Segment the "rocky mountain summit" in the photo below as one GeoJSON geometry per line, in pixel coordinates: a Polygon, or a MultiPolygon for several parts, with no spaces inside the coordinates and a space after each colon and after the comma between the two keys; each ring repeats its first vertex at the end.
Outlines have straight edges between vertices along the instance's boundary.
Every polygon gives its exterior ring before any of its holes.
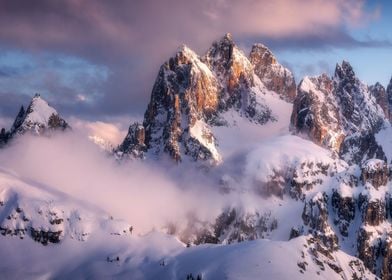
{"type": "Polygon", "coordinates": [[[316,77],[305,77],[298,86],[298,94],[295,100],[291,120],[291,128],[294,133],[304,136],[318,144],[334,151],[347,161],[359,163],[364,160],[371,158],[385,159],[385,155],[376,142],[374,136],[382,127],[385,122],[389,120],[389,113],[385,90],[379,85],[369,87],[361,82],[356,76],[349,62],[344,61],[337,65],[334,76],[331,78],[324,74],[316,77]]]}
{"type": "Polygon", "coordinates": [[[18,135],[22,135],[28,133],[35,135],[41,135],[54,130],[65,130],[70,128],[67,122],[60,116],[56,110],[52,107],[37,93],[32,99],[26,110],[22,105],[10,129],[7,131],[3,127],[0,134],[0,141],[1,145],[4,145],[14,137],[18,135]]]}
{"type": "Polygon", "coordinates": [[[277,59],[269,49],[265,45],[261,44],[254,44],[249,57],[251,62],[254,67],[254,71],[255,73],[269,90],[280,93],[283,98],[292,104],[296,96],[296,86],[293,74],[285,67],[278,63],[277,59]]]}
{"type": "Polygon", "coordinates": [[[295,98],[295,83],[291,72],[279,64],[269,50],[264,46],[257,44],[253,47],[251,54],[247,56],[236,46],[230,34],[226,34],[220,41],[215,42],[203,57],[199,57],[195,52],[185,46],[180,47],[176,54],[161,66],[152,91],[150,102],[144,116],[143,125],[132,124],[124,141],[117,150],[117,154],[122,155],[126,154],[138,157],[167,155],[178,162],[186,158],[196,161],[200,160],[218,164],[222,159],[219,150],[216,137],[212,132],[212,127],[227,126],[231,124],[224,116],[226,112],[233,112],[247,121],[263,125],[269,122],[274,122],[279,117],[271,109],[265,99],[266,95],[274,95],[290,102],[295,98]]]}

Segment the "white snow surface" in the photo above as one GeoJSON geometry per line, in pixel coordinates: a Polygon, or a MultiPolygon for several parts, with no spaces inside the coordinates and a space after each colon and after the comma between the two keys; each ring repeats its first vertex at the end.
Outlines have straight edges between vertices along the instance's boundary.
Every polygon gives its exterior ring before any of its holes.
{"type": "Polygon", "coordinates": [[[28,113],[24,122],[25,125],[29,125],[29,123],[34,124],[42,124],[46,126],[48,124],[49,118],[53,115],[57,115],[57,111],[52,107],[43,99],[38,95],[37,95],[35,96],[34,96],[31,102],[31,106],[32,112],[28,113]]]}
{"type": "MultiPolygon", "coordinates": [[[[198,274],[204,279],[316,279],[335,279],[348,277],[347,272],[352,271],[348,263],[354,258],[342,252],[334,252],[334,258],[337,263],[344,268],[344,272],[338,274],[326,265],[324,271],[317,266],[310,255],[306,252],[303,260],[300,256],[306,242],[305,236],[294,240],[281,242],[264,240],[260,240],[231,245],[203,245],[195,247],[186,248],[174,238],[157,232],[153,232],[144,236],[109,236],[102,242],[103,236],[97,235],[88,242],[81,243],[74,240],[66,240],[62,245],[43,247],[30,240],[0,239],[2,261],[0,265],[0,270],[4,279],[106,279],[110,278],[121,279],[166,279],[170,280],[185,279],[187,275],[192,274],[195,278],[198,274]],[[300,261],[307,261],[307,269],[303,273],[298,266],[300,261]],[[18,270],[9,270],[16,265],[18,270]]],[[[370,279],[371,275],[368,271],[365,275],[370,279]]]]}
{"type": "Polygon", "coordinates": [[[392,127],[390,123],[384,125],[383,129],[380,130],[375,136],[377,142],[382,148],[384,152],[387,159],[387,162],[390,163],[392,162],[392,127]]]}

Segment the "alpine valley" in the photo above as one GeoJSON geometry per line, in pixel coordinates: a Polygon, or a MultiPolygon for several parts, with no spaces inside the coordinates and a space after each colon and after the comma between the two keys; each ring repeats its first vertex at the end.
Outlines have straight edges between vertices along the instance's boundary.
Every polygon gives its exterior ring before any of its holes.
{"type": "Polygon", "coordinates": [[[102,149],[89,140],[82,140],[68,122],[38,94],[33,97],[26,110],[22,107],[10,129],[2,129],[0,136],[0,279],[13,279],[205,279],[392,279],[392,82],[385,88],[379,83],[369,86],[360,81],[348,61],[339,62],[332,77],[326,74],[304,78],[296,84],[292,72],[280,64],[272,52],[263,44],[254,44],[249,54],[245,54],[235,43],[231,35],[227,33],[201,56],[186,46],[182,46],[159,69],[143,119],[130,125],[124,140],[117,147],[98,141],[102,149]]]}

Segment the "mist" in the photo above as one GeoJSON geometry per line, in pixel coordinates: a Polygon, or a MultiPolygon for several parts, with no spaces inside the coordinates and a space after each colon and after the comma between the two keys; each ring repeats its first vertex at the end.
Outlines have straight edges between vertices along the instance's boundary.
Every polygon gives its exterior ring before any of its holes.
{"type": "Polygon", "coordinates": [[[123,219],[133,225],[136,233],[145,233],[153,229],[161,230],[169,223],[180,224],[186,222],[186,218],[191,212],[204,221],[216,216],[223,207],[230,203],[231,197],[220,194],[214,176],[210,177],[202,170],[190,165],[180,167],[171,162],[156,164],[151,162],[133,161],[117,161],[83,136],[74,132],[68,132],[53,135],[49,137],[40,137],[25,135],[14,140],[8,148],[0,150],[0,160],[3,168],[10,170],[22,179],[37,185],[44,185],[78,199],[99,207],[115,218],[123,219]]]}

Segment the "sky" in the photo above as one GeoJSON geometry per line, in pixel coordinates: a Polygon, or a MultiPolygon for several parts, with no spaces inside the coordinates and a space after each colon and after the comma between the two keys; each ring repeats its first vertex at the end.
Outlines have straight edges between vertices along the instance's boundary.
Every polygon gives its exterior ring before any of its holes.
{"type": "Polygon", "coordinates": [[[96,0],[0,0],[0,119],[0,125],[15,117],[21,104],[26,105],[35,93],[39,93],[65,117],[94,121],[121,120],[127,122],[141,117],[147,106],[155,78],[162,63],[172,56],[181,44],[186,44],[200,55],[204,54],[214,41],[219,39],[226,33],[231,33],[235,41],[246,53],[253,43],[261,42],[268,46],[276,55],[279,61],[294,72],[297,82],[305,75],[317,75],[325,72],[332,76],[336,64],[344,59],[349,61],[360,79],[369,84],[379,81],[385,86],[389,83],[392,73],[392,5],[390,1],[340,0],[198,0],[120,0],[116,1],[96,0]]]}

